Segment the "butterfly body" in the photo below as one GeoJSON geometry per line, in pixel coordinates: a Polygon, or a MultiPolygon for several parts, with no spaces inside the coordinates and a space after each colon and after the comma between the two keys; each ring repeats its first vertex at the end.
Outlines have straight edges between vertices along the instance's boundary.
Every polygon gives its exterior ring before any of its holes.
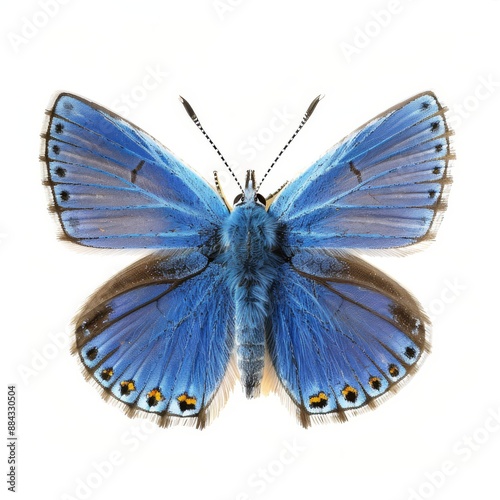
{"type": "Polygon", "coordinates": [[[265,205],[256,199],[254,171],[248,171],[244,196],[224,222],[221,231],[221,253],[217,259],[223,266],[225,276],[233,297],[235,308],[235,333],[236,351],[242,384],[248,397],[258,396],[264,367],[265,343],[265,323],[269,313],[270,296],[271,288],[274,283],[279,264],[283,261],[280,251],[278,223],[265,209],[265,205]]]}
{"type": "MultiPolygon", "coordinates": [[[[129,415],[155,414],[161,426],[190,422],[201,428],[210,422],[226,399],[237,375],[248,398],[258,396],[267,365],[276,376],[275,390],[291,403],[299,422],[306,427],[315,421],[346,420],[348,413],[372,407],[399,388],[420,365],[429,349],[429,320],[418,303],[404,288],[349,250],[400,250],[432,237],[445,209],[451,154],[444,110],[432,92],[424,92],[394,107],[357,129],[281,190],[273,203],[267,203],[256,187],[253,170],[247,173],[245,186],[231,210],[213,188],[163,146],[133,124],[94,103],[68,93],[59,94],[50,110],[44,139],[44,162],[55,211],[67,240],[94,248],[148,248],[156,251],[125,269],[91,296],[76,318],[74,352],[79,355],[86,375],[99,385],[104,396],[121,402],[129,415]]],[[[196,124],[197,115],[183,102],[196,124]]],[[[305,116],[317,105],[314,100],[305,116]]]]}

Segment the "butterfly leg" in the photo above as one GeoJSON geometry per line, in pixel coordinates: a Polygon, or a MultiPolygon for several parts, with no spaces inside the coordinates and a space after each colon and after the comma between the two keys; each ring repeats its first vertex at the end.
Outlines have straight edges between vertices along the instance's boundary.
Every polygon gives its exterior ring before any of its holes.
{"type": "Polygon", "coordinates": [[[266,199],[266,208],[270,208],[269,207],[280,193],[288,184],[288,181],[286,181],[283,185],[274,192],[267,196],[266,199]]]}
{"type": "Polygon", "coordinates": [[[222,189],[219,180],[218,173],[219,172],[215,171],[213,172],[214,176],[214,180],[217,192],[220,196],[224,202],[228,210],[231,211],[231,207],[222,189]]]}

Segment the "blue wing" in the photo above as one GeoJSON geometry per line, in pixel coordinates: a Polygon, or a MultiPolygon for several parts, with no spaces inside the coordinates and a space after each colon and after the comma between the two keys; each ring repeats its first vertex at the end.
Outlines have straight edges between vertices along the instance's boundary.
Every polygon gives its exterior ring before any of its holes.
{"type": "Polygon", "coordinates": [[[191,251],[179,253],[161,253],[142,259],[119,274],[93,296],[75,321],[76,325],[76,350],[79,354],[87,373],[97,381],[105,395],[112,396],[126,405],[127,412],[132,415],[141,411],[157,415],[160,426],[165,426],[182,421],[191,423],[202,429],[213,418],[227,394],[232,372],[230,361],[234,335],[233,302],[218,266],[199,253],[191,251]]]}
{"type": "Polygon", "coordinates": [[[444,110],[432,93],[426,92],[398,105],[379,116],[347,137],[284,189],[268,210],[284,225],[284,247],[356,248],[373,249],[403,247],[431,237],[440,219],[439,215],[445,208],[445,187],[449,182],[448,163],[451,158],[449,139],[450,132],[445,121],[444,110]]]}
{"type": "Polygon", "coordinates": [[[298,419],[306,428],[312,421],[322,421],[328,416],[341,420],[346,420],[346,411],[373,405],[382,395],[387,395],[415,370],[428,346],[427,318],[414,298],[400,286],[382,273],[359,258],[304,250],[299,252],[279,270],[277,281],[273,290],[270,319],[267,330],[267,346],[274,369],[285,391],[296,406],[298,419]]]}
{"type": "Polygon", "coordinates": [[[162,248],[199,247],[210,239],[228,211],[223,202],[210,186],[146,133],[117,115],[93,103],[72,95],[63,93],[59,95],[50,111],[44,146],[45,154],[43,158],[47,169],[47,182],[52,191],[55,211],[58,215],[65,234],[70,240],[86,246],[109,248],[162,248]]]}

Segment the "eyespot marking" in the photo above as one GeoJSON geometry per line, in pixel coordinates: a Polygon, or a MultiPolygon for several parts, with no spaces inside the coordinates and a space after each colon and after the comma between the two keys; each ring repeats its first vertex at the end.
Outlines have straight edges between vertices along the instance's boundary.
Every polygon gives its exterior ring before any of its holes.
{"type": "Polygon", "coordinates": [[[109,381],[113,375],[114,372],[112,368],[110,367],[108,368],[104,368],[106,369],[102,370],[101,375],[102,379],[106,381],[109,381]]]}
{"type": "Polygon", "coordinates": [[[328,397],[324,392],[320,392],[317,394],[315,394],[309,397],[309,407],[313,409],[322,408],[324,408],[328,403],[328,397]]]}
{"type": "Polygon", "coordinates": [[[147,404],[151,407],[155,406],[161,401],[165,399],[162,394],[159,388],[157,387],[149,392],[146,397],[147,397],[147,404]]]}
{"type": "Polygon", "coordinates": [[[399,374],[399,369],[396,365],[392,364],[390,366],[389,364],[388,370],[389,374],[394,378],[396,378],[399,374]]]}
{"type": "Polygon", "coordinates": [[[120,392],[122,396],[126,396],[130,395],[131,392],[136,390],[135,384],[133,380],[125,380],[127,381],[122,381],[120,384],[120,392]]]}
{"type": "Polygon", "coordinates": [[[408,346],[405,350],[405,356],[410,359],[416,358],[415,357],[416,355],[416,351],[414,347],[408,346]]]}
{"type": "Polygon", "coordinates": [[[381,385],[381,380],[379,377],[373,376],[369,378],[369,384],[371,387],[373,389],[377,391],[380,390],[382,383],[381,385]]]}
{"type": "Polygon", "coordinates": [[[342,391],[342,394],[345,399],[349,402],[354,403],[356,400],[358,396],[358,390],[353,387],[349,385],[346,385],[342,391]]]}
{"type": "Polygon", "coordinates": [[[98,354],[98,349],[95,347],[91,347],[86,353],[87,358],[92,361],[96,358],[98,354]]]}
{"type": "Polygon", "coordinates": [[[186,392],[177,397],[178,402],[181,412],[184,412],[188,410],[193,410],[197,407],[196,406],[197,399],[193,396],[188,395],[186,392]]]}

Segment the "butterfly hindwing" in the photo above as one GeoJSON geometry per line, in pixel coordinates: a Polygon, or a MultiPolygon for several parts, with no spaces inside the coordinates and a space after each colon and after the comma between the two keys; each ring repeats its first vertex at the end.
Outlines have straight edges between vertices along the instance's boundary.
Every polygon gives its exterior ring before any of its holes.
{"type": "Polygon", "coordinates": [[[227,213],[227,208],[211,187],[165,148],[133,124],[94,103],[73,95],[63,93],[58,96],[49,114],[48,126],[44,138],[44,160],[47,170],[47,182],[52,191],[55,211],[58,215],[65,234],[72,241],[87,246],[109,248],[164,248],[199,247],[208,242],[227,213]]]}
{"type": "Polygon", "coordinates": [[[271,311],[267,335],[267,344],[272,364],[285,391],[296,406],[299,419],[304,426],[327,415],[343,420],[346,411],[371,405],[381,396],[390,392],[417,367],[428,346],[427,318],[414,298],[400,286],[381,272],[357,257],[304,250],[297,253],[289,263],[283,264],[273,289],[271,311]]]}
{"type": "Polygon", "coordinates": [[[449,182],[448,163],[452,156],[449,143],[450,132],[447,126],[443,108],[432,93],[426,92],[410,99],[384,113],[348,136],[296,179],[284,188],[268,211],[283,224],[285,231],[284,246],[291,248],[354,248],[372,249],[404,247],[432,237],[445,207],[446,186],[449,182]]]}
{"type": "MultiPolygon", "coordinates": [[[[106,395],[112,396],[126,405],[130,414],[142,411],[158,415],[160,425],[169,425],[183,418],[201,428],[216,414],[221,401],[211,406],[226,374],[231,379],[230,356],[233,347],[234,325],[232,300],[219,268],[200,253],[184,251],[180,253],[161,253],[144,258],[123,271],[93,295],[76,320],[76,343],[75,347],[87,372],[101,387],[106,395]]],[[[227,393],[227,386],[220,393],[223,400],[227,393]]]]}

